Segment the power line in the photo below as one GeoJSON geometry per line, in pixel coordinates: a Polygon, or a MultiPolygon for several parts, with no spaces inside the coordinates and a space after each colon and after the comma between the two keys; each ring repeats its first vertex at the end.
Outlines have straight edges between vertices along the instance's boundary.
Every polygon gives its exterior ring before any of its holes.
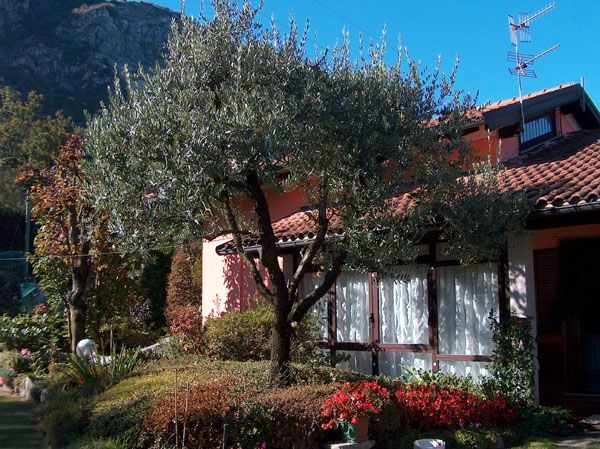
{"type": "Polygon", "coordinates": [[[80,254],[82,255],[74,254],[67,254],[63,255],[59,254],[50,254],[42,256],[16,257],[8,258],[4,258],[0,257],[0,263],[7,261],[19,261],[26,260],[24,261],[47,259],[58,259],[71,258],[90,257],[94,257],[108,255],[118,255],[138,253],[142,253],[148,251],[168,249],[174,249],[180,246],[177,245],[165,245],[165,246],[149,248],[145,250],[137,250],[122,252],[118,251],[106,252],[101,252],[90,254],[80,254]]]}
{"type": "Polygon", "coordinates": [[[338,12],[320,0],[312,0],[317,4],[326,9],[336,16],[349,23],[369,36],[377,40],[378,38],[366,29],[359,24],[351,20],[338,12]]]}
{"type": "MultiPolygon", "coordinates": [[[[278,20],[273,16],[269,16],[265,13],[260,10],[257,10],[258,14],[270,21],[274,22],[281,27],[288,30],[288,31],[292,31],[288,23],[287,25],[282,22],[278,20]]],[[[317,48],[318,50],[319,45],[316,39],[317,38],[312,37],[309,35],[307,35],[307,39],[309,39],[317,48]]]]}

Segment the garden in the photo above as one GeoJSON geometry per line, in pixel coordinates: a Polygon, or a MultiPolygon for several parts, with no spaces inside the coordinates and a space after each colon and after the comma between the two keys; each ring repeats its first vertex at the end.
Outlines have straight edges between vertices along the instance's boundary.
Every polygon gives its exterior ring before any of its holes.
{"type": "MultiPolygon", "coordinates": [[[[48,447],[79,449],[122,448],[139,449],[162,448],[247,448],[312,449],[327,443],[360,440],[364,420],[369,422],[364,438],[374,439],[377,448],[412,448],[415,440],[425,438],[442,439],[449,448],[478,448],[513,447],[537,437],[549,437],[551,431],[572,421],[567,410],[532,405],[531,363],[523,362],[533,356],[531,347],[522,347],[523,337],[530,329],[519,322],[495,327],[495,339],[499,342],[490,367],[491,376],[481,382],[440,372],[413,371],[399,379],[365,375],[328,366],[336,361],[316,351],[310,340],[318,330],[315,320],[307,319],[298,330],[293,343],[295,357],[288,386],[274,386],[270,380],[268,360],[273,313],[267,305],[258,305],[251,309],[208,320],[201,333],[194,330],[166,340],[149,352],[131,349],[105,349],[111,360],[111,365],[100,365],[86,358],[66,355],[59,359],[44,355],[44,349],[34,346],[36,335],[21,335],[10,340],[7,333],[1,334],[3,378],[16,386],[25,375],[36,379],[31,395],[38,404],[37,411],[48,447]],[[523,356],[512,361],[505,359],[507,352],[518,348],[523,356]],[[23,345],[32,348],[26,351],[6,351],[23,345]]],[[[47,335],[60,341],[61,333],[47,323],[47,335]]],[[[33,314],[36,320],[49,320],[45,314],[33,314]]]]}
{"type": "MultiPolygon", "coordinates": [[[[0,311],[0,385],[33,399],[47,447],[75,449],[311,449],[335,442],[372,441],[377,449],[411,449],[416,439],[441,439],[449,449],[508,448],[573,427],[568,411],[535,405],[534,343],[529,320],[488,318],[495,349],[486,368],[490,375],[480,379],[403,367],[401,377],[372,376],[338,368],[345,357],[322,342],[323,318],[314,314],[315,306],[347,268],[365,273],[382,272],[399,279],[402,265],[418,259],[418,247],[433,236],[465,264],[498,259],[507,246],[505,232],[521,232],[528,212],[525,195],[509,196],[498,187],[498,168],[489,161],[474,162],[463,132],[474,100],[454,88],[455,72],[443,76],[438,65],[431,73],[400,51],[394,64],[387,61],[385,39],[361,48],[361,58],[353,59],[348,36],[328,54],[307,56],[308,25],[302,33],[292,18],[288,35],[258,23],[259,8],[237,1],[213,0],[215,17],[174,21],[163,61],[152,72],[124,73],[101,110],[79,134],[66,134],[44,167],[24,164],[17,180],[33,203],[32,216],[36,224],[34,250],[28,261],[44,299],[28,313],[18,313],[20,306],[0,311]],[[224,251],[238,262],[221,281],[235,284],[244,269],[257,296],[238,298],[224,314],[202,314],[202,244],[215,236],[231,238],[224,251]],[[285,272],[271,217],[270,193],[299,195],[315,226],[288,260],[295,259],[292,273],[285,272]],[[313,272],[321,272],[317,284],[306,290],[302,282],[313,272]],[[401,212],[408,191],[411,208],[401,212]],[[475,176],[463,177],[467,165],[475,176]]],[[[370,317],[353,317],[368,334],[370,317]]]]}

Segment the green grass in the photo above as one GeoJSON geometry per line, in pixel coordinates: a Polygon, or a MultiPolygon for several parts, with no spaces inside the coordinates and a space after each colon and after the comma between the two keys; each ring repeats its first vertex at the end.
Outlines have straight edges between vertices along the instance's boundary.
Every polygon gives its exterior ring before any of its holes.
{"type": "Polygon", "coordinates": [[[4,449],[40,449],[44,447],[44,442],[42,433],[38,429],[33,416],[33,405],[30,401],[26,401],[7,394],[0,393],[0,433],[1,447],[4,449]]]}
{"type": "MultiPolygon", "coordinates": [[[[530,441],[526,444],[519,446],[511,448],[512,449],[564,449],[566,446],[557,446],[555,440],[548,438],[541,438],[530,441]]],[[[590,445],[585,446],[585,449],[600,449],[600,440],[590,445]]]]}

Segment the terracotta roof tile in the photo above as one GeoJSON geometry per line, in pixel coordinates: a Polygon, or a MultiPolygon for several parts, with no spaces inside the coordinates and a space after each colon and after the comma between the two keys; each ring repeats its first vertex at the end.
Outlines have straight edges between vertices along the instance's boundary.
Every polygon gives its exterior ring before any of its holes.
{"type": "MultiPolygon", "coordinates": [[[[528,199],[538,209],[588,204],[597,202],[600,196],[600,130],[582,131],[555,140],[548,144],[540,146],[524,155],[509,161],[505,164],[507,168],[500,179],[501,187],[511,194],[525,190],[528,199]]],[[[301,211],[276,221],[273,225],[276,239],[280,243],[314,239],[316,227],[316,218],[309,212],[301,211]]],[[[400,214],[410,206],[411,200],[410,191],[390,201],[400,214]]],[[[331,214],[328,236],[343,234],[343,225],[338,215],[331,214]]],[[[253,235],[245,239],[245,245],[250,246],[259,244],[259,239],[253,235]]],[[[229,242],[221,248],[233,248],[229,242]]]]}
{"type": "Polygon", "coordinates": [[[600,130],[578,132],[545,145],[540,146],[522,157],[507,161],[507,167],[506,174],[501,180],[502,185],[509,191],[516,191],[525,188],[527,192],[527,196],[537,209],[565,206],[571,206],[596,202],[600,194],[600,130]]]}

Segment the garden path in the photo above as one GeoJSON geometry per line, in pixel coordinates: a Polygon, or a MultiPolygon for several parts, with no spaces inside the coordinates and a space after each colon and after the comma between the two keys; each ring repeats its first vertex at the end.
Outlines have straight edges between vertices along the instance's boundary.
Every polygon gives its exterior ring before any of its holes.
{"type": "Polygon", "coordinates": [[[0,447],[3,449],[42,449],[44,446],[43,436],[36,423],[33,417],[33,403],[6,393],[0,392],[0,447]]]}

